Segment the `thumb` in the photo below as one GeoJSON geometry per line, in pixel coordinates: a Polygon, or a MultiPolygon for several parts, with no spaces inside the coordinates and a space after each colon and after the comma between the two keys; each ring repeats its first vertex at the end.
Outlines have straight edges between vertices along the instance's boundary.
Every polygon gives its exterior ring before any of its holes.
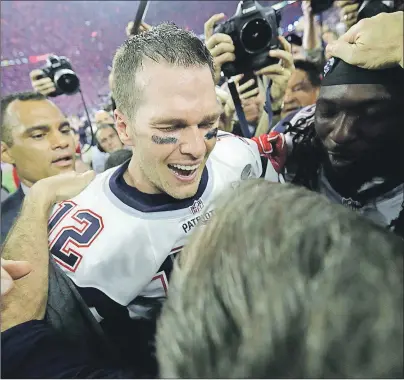
{"type": "Polygon", "coordinates": [[[225,18],[224,12],[219,14],[216,14],[212,16],[209,20],[205,22],[204,29],[205,41],[206,41],[213,35],[214,27],[216,23],[224,18],[225,18]]]}
{"type": "Polygon", "coordinates": [[[331,43],[327,45],[326,50],[327,54],[334,57],[339,58],[349,64],[354,65],[358,63],[358,58],[359,53],[357,50],[357,45],[349,43],[345,41],[340,39],[331,43]]]}
{"type": "Polygon", "coordinates": [[[127,24],[125,31],[127,36],[129,37],[131,35],[131,31],[133,27],[134,23],[135,22],[131,21],[127,24]]]}
{"type": "Polygon", "coordinates": [[[4,260],[2,258],[2,269],[3,269],[8,273],[11,278],[15,280],[25,276],[29,273],[31,272],[32,268],[30,264],[28,262],[24,261],[4,260]]]}
{"type": "Polygon", "coordinates": [[[2,296],[8,293],[12,288],[14,284],[13,285],[13,281],[11,277],[3,267],[1,267],[1,294],[2,296]]]}
{"type": "Polygon", "coordinates": [[[87,186],[88,184],[92,182],[96,175],[95,171],[91,170],[88,171],[80,174],[78,176],[83,185],[87,186]]]}
{"type": "Polygon", "coordinates": [[[29,75],[30,75],[30,79],[32,80],[36,80],[38,76],[42,75],[43,73],[44,72],[40,69],[35,69],[31,71],[29,75]]]}

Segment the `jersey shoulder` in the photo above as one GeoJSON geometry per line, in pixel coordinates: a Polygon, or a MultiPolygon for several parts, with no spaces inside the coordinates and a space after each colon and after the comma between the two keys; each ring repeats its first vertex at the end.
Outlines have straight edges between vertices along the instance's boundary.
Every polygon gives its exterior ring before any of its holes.
{"type": "Polygon", "coordinates": [[[222,165],[230,169],[240,172],[241,179],[246,179],[242,177],[244,176],[247,178],[259,178],[262,172],[262,167],[261,158],[255,142],[253,141],[227,132],[219,131],[217,138],[217,142],[212,152],[210,157],[213,163],[222,165]]]}
{"type": "Polygon", "coordinates": [[[303,108],[294,115],[290,121],[290,124],[295,125],[298,121],[303,119],[307,119],[308,122],[311,122],[314,117],[316,108],[316,107],[315,103],[314,105],[307,106],[303,108]]]}
{"type": "Polygon", "coordinates": [[[93,181],[78,195],[72,199],[85,199],[85,202],[93,203],[98,201],[98,197],[105,192],[104,188],[108,183],[109,179],[118,168],[114,167],[96,175],[93,181]]]}
{"type": "Polygon", "coordinates": [[[285,140],[288,147],[288,152],[293,152],[294,145],[300,143],[301,139],[295,137],[298,133],[304,131],[308,127],[313,124],[315,115],[316,105],[307,106],[302,109],[293,116],[289,123],[289,130],[285,131],[285,140]]]}

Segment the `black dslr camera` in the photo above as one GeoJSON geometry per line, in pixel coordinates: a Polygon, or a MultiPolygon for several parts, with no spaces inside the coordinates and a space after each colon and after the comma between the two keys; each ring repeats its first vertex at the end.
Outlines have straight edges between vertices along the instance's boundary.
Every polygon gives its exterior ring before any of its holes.
{"type": "Polygon", "coordinates": [[[270,7],[265,8],[256,1],[252,0],[242,1],[239,2],[235,15],[225,22],[217,26],[214,31],[216,33],[223,33],[228,35],[232,38],[235,48],[235,54],[236,58],[234,62],[228,62],[222,65],[222,70],[224,74],[228,78],[237,74],[251,72],[278,62],[278,59],[273,58],[268,55],[269,50],[279,49],[278,30],[281,17],[279,12],[270,7]]]}
{"type": "Polygon", "coordinates": [[[72,95],[78,92],[80,88],[80,82],[78,77],[74,71],[69,60],[65,57],[61,56],[61,57],[54,55],[49,55],[45,65],[42,69],[45,75],[51,79],[55,83],[56,91],[48,95],[54,97],[64,94],[68,95],[72,95]]]}

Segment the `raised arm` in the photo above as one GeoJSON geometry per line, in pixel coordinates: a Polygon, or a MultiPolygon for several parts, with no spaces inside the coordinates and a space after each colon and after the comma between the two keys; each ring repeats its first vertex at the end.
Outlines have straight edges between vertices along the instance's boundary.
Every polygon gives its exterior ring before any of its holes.
{"type": "Polygon", "coordinates": [[[7,260],[21,260],[30,262],[31,272],[15,282],[13,288],[2,300],[1,331],[30,320],[43,318],[46,306],[48,287],[48,266],[49,262],[48,243],[48,233],[47,229],[48,219],[51,208],[55,203],[74,197],[84,189],[92,180],[96,176],[94,172],[90,171],[82,174],[72,172],[44,179],[36,183],[30,190],[24,201],[20,215],[7,238],[2,251],[2,257],[7,260]]]}

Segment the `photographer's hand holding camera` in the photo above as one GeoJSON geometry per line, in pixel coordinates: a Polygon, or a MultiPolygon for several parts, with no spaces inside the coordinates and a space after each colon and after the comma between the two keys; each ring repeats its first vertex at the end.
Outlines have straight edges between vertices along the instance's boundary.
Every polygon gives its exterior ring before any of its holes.
{"type": "Polygon", "coordinates": [[[73,95],[80,91],[80,81],[77,75],[73,70],[70,60],[63,56],[59,56],[51,54],[47,57],[45,65],[41,69],[37,69],[30,72],[31,85],[35,91],[45,96],[56,97],[63,94],[68,95],[73,95]]]}
{"type": "Polygon", "coordinates": [[[233,42],[230,36],[226,34],[220,33],[213,34],[214,32],[214,27],[217,22],[223,20],[226,16],[222,13],[213,15],[204,25],[205,44],[213,57],[215,69],[215,84],[218,84],[221,76],[221,69],[223,64],[229,62],[233,62],[236,58],[234,53],[235,49],[233,42]]]}
{"type": "MultiPolygon", "coordinates": [[[[261,69],[255,72],[255,75],[263,75],[268,79],[272,81],[271,92],[272,107],[273,111],[280,111],[289,79],[294,69],[293,58],[291,52],[291,46],[284,37],[279,36],[278,39],[283,50],[279,49],[269,49],[268,56],[275,60],[280,58],[280,63],[272,64],[261,69]]],[[[215,67],[215,83],[219,82],[223,64],[236,61],[235,48],[232,38],[227,34],[218,32],[214,34],[215,24],[224,19],[224,14],[214,14],[205,24],[205,42],[207,47],[213,56],[215,67]]],[[[259,86],[247,92],[242,91],[253,86],[253,79],[237,87],[240,95],[240,87],[243,94],[239,96],[242,101],[244,112],[248,112],[254,109],[258,110],[259,114],[258,118],[254,124],[258,123],[263,128],[257,128],[259,131],[268,129],[268,119],[263,112],[264,97],[264,92],[259,90],[259,86]],[[254,99],[246,100],[246,99],[254,96],[254,99]]]]}
{"type": "Polygon", "coordinates": [[[283,50],[279,49],[269,51],[269,56],[271,57],[280,59],[279,63],[268,66],[255,72],[256,75],[262,75],[272,81],[271,92],[272,108],[274,112],[280,110],[282,106],[283,100],[288,83],[292,73],[295,69],[293,59],[291,52],[291,44],[282,36],[278,36],[283,50]]]}
{"type": "Polygon", "coordinates": [[[45,96],[47,96],[52,93],[56,92],[56,88],[54,83],[51,78],[50,78],[46,76],[45,75],[44,71],[40,69],[34,69],[34,70],[30,72],[30,77],[32,88],[37,92],[45,96]]]}

